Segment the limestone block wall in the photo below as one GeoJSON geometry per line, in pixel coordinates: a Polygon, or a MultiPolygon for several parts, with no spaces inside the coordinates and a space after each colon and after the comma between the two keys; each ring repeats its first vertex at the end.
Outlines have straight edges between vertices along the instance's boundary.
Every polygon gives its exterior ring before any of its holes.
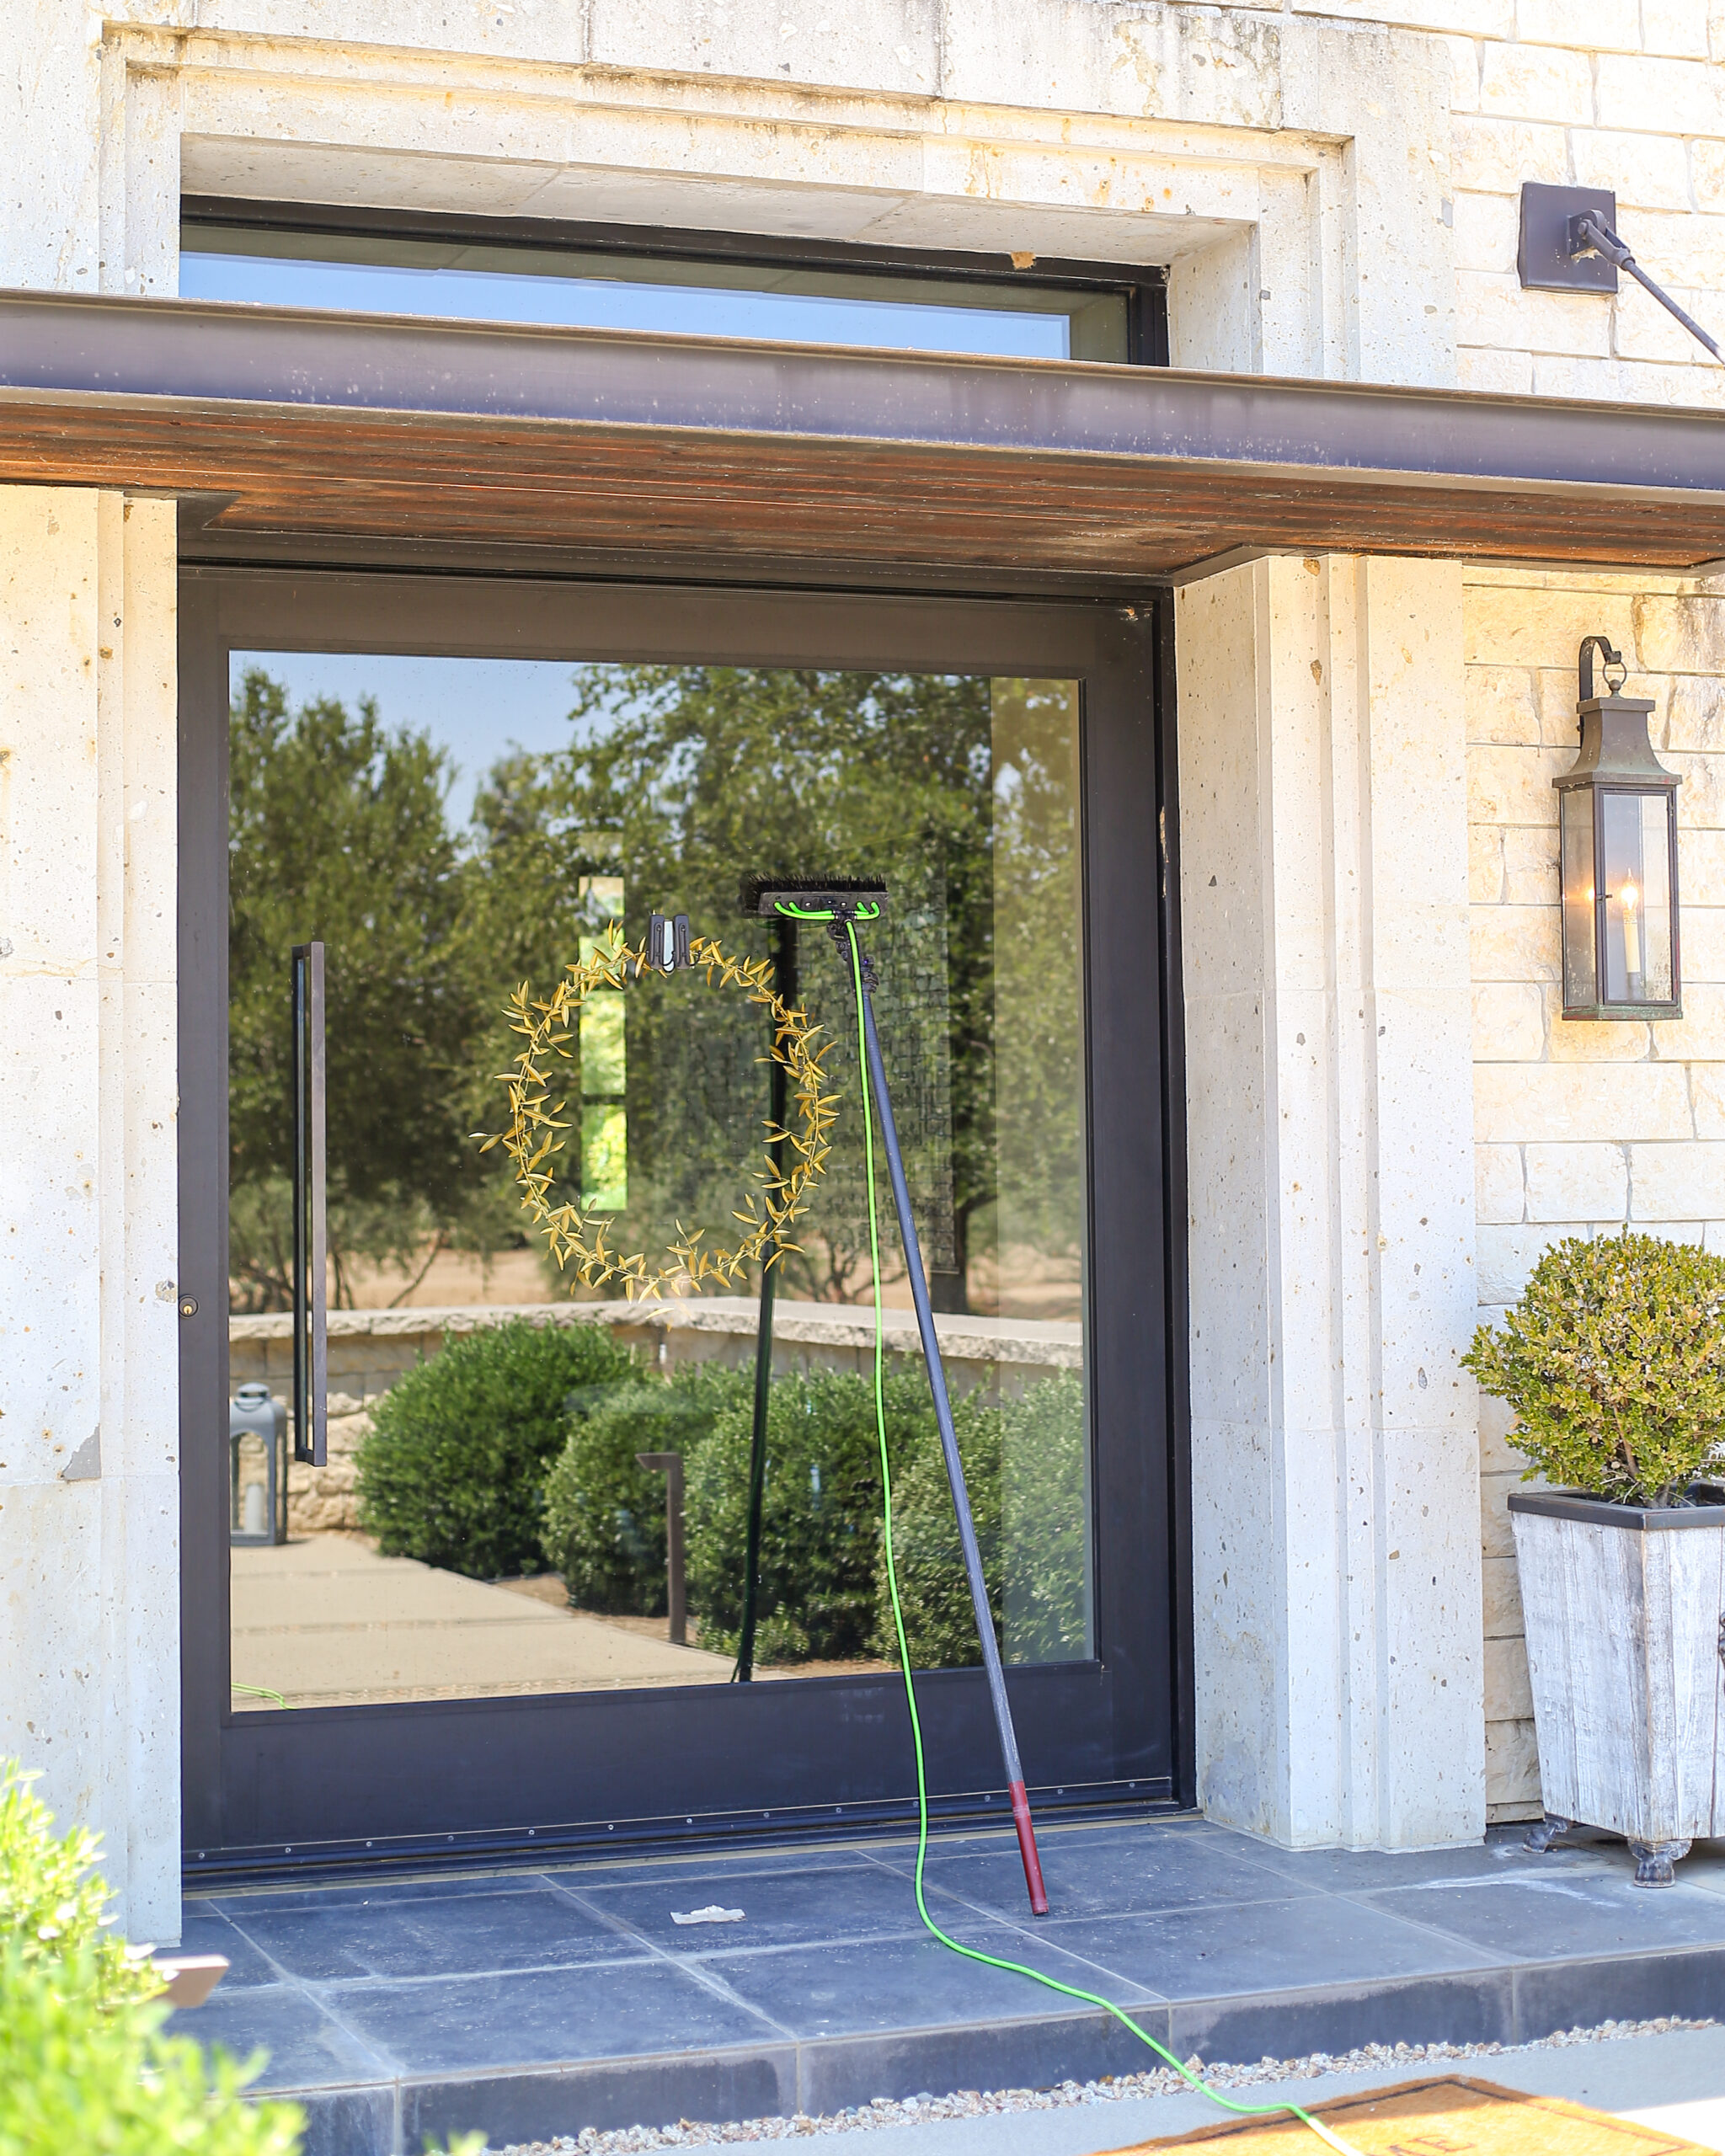
{"type": "MultiPolygon", "coordinates": [[[[291,1463],[288,1473],[288,1525],[290,1535],[359,1529],[355,1453],[371,1423],[376,1403],[410,1369],[434,1357],[451,1339],[521,1317],[537,1324],[604,1323],[638,1355],[665,1369],[712,1359],[735,1367],[753,1365],[758,1308],[750,1298],[708,1297],[696,1302],[654,1305],[577,1304],[339,1311],[329,1317],[328,1465],[320,1470],[291,1463]]],[[[1081,1328],[1076,1324],[943,1315],[936,1323],[949,1383],[955,1394],[981,1387],[988,1395],[1012,1396],[1047,1370],[1082,1368],[1081,1328]]],[[[863,1373],[873,1369],[873,1310],[782,1302],[774,1311],[774,1370],[814,1367],[863,1373]]],[[[291,1320],[285,1314],[230,1319],[230,1387],[261,1380],[291,1409],[291,1320]]],[[[888,1311],[884,1327],[890,1352],[908,1357],[918,1352],[914,1321],[908,1311],[888,1311]]]]}
{"type": "MultiPolygon", "coordinates": [[[[1725,1248],[1725,599],[1689,582],[1471,571],[1466,588],[1471,900],[1473,946],[1477,1247],[1482,1315],[1493,1318],[1518,1294],[1541,1249],[1561,1236],[1611,1232],[1626,1222],[1649,1232],[1725,1248]],[[1626,654],[1631,693],[1654,698],[1651,734],[1667,766],[1678,771],[1684,1018],[1666,1022],[1573,1022],[1562,1018],[1556,796],[1550,780],[1575,759],[1576,648],[1589,632],[1604,632],[1626,654]]],[[[1525,1464],[1506,1444],[1507,1412],[1486,1398],[1480,1401],[1488,1801],[1497,1818],[1538,1812],[1537,1764],[1514,1554],[1504,1500],[1525,1464]]]]}
{"type": "Polygon", "coordinates": [[[1457,384],[1464,388],[1698,405],[1725,402],[1725,375],[1676,323],[1626,278],[1616,299],[1522,291],[1515,271],[1520,187],[1525,180],[1605,187],[1616,194],[1621,229],[1645,268],[1717,336],[1725,315],[1725,9],[1707,0],[1381,0],[1370,7],[1335,8],[1434,32],[1448,51],[1450,69],[1447,203],[1456,276],[1457,384]]]}

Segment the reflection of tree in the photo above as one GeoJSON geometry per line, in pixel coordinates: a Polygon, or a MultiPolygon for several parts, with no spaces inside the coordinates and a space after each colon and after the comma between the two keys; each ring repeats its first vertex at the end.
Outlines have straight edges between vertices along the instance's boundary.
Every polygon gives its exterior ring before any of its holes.
{"type": "Polygon", "coordinates": [[[473,878],[445,821],[446,758],[421,734],[386,731],[369,701],[354,716],[337,702],[313,701],[290,718],[283,690],[259,671],[249,670],[232,705],[230,729],[230,1267],[238,1308],[285,1308],[291,1294],[291,1061],[287,957],[293,943],[319,936],[327,944],[329,1240],[338,1301],[347,1300],[356,1259],[419,1265],[444,1244],[499,1240],[503,1195],[496,1175],[474,1160],[468,1105],[483,1009],[469,913],[473,878]]]}
{"type": "Polygon", "coordinates": [[[1076,788],[1076,686],[1065,682],[1005,680],[994,682],[994,995],[997,1064],[998,1243],[1004,1267],[1009,1248],[1076,1259],[1081,1239],[1082,1193],[1081,901],[1076,788]]]}
{"type": "MultiPolygon", "coordinates": [[[[686,910],[697,927],[753,956],[766,953],[766,924],[740,915],[739,883],[750,870],[886,876],[894,895],[881,949],[883,1024],[909,1088],[927,1093],[931,1115],[905,1114],[907,1139],[922,1141],[911,1172],[934,1223],[935,1262],[963,1281],[969,1221],[994,1195],[989,685],[975,678],[716,667],[604,666],[577,674],[576,745],[538,762],[526,819],[561,847],[560,887],[595,867],[622,874],[632,941],[652,910],[686,910]]],[[[677,1219],[718,1227],[738,1197],[740,1166],[759,1151],[766,1084],[758,1017],[693,981],[650,983],[628,998],[630,1239],[644,1242],[677,1219]]],[[[859,1180],[846,1167],[842,1144],[788,1278],[799,1293],[846,1299],[861,1288],[867,1244],[859,1180]]],[[[820,931],[803,930],[800,994],[841,1042],[830,1068],[848,1106],[850,1016],[843,971],[820,931]]]]}
{"type": "MultiPolygon", "coordinates": [[[[1016,1240],[1056,1255],[1076,1251],[1081,1183],[1076,1079],[1079,981],[1072,712],[1068,684],[993,683],[975,677],[758,668],[590,665],[575,670],[569,749],[500,757],[480,786],[468,834],[448,828],[446,758],[423,734],[386,728],[373,705],[315,702],[290,715],[283,690],[254,669],[235,696],[231,725],[232,1278],[243,1307],[279,1307],[288,1292],[286,957],[292,942],[321,935],[328,948],[331,1238],[339,1299],[347,1299],[356,1260],[393,1260],[410,1277],[443,1246],[490,1250],[521,1239],[511,1187],[469,1137],[497,1123],[499,1073],[515,1051],[501,1006],[523,979],[545,993],[600,920],[583,890],[620,887],[632,941],[652,910],[681,910],[734,950],[764,956],[768,925],[739,912],[739,883],[750,871],[885,876],[892,889],[887,919],[872,935],[887,1057],[937,1305],[963,1309],[976,1242],[1016,1240]]],[[[642,982],[626,996],[628,1207],[617,1239],[657,1251],[679,1221],[722,1237],[761,1146],[767,1087],[761,1018],[742,1001],[686,977],[642,982]]],[[[822,931],[801,930],[799,995],[837,1039],[828,1067],[841,1105],[838,1145],[785,1273],[789,1293],[845,1301],[867,1292],[867,1239],[848,979],[822,931]]],[[[578,1133],[572,1131],[560,1171],[579,1177],[578,1133]]],[[[605,1088],[583,1085],[573,1059],[570,1099],[605,1088]]]]}

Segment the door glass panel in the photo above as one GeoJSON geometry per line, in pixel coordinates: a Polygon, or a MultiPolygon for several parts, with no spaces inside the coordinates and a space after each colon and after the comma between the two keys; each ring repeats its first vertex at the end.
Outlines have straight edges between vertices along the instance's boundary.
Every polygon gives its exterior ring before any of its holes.
{"type": "Polygon", "coordinates": [[[471,240],[321,233],[193,223],[183,232],[179,291],[184,297],[352,312],[764,339],[773,341],[1126,363],[1129,358],[1128,301],[1124,291],[1039,284],[1030,275],[1003,281],[775,263],[727,262],[480,243],[471,240]]]}
{"type": "MultiPolygon", "coordinates": [[[[884,877],[890,895],[870,942],[886,1060],[1002,1652],[1017,1663],[1080,1660],[1091,1653],[1077,685],[1072,681],[722,666],[629,665],[266,652],[235,653],[231,672],[230,1161],[232,1668],[237,1710],[734,1681],[745,1620],[760,1269],[656,1302],[558,1267],[529,1222],[508,1161],[479,1141],[504,1124],[515,990],[543,1000],[569,965],[676,913],[740,958],[769,959],[826,1049],[833,1145],[776,1276],[750,1679],[756,1682],[890,1668],[872,1388],[872,1296],[853,1008],[846,968],[820,928],[777,931],[740,905],[750,872],[884,877]],[[329,1464],[291,1460],[289,953],[314,937],[327,949],[329,1464]],[[673,1582],[670,1508],[681,1481],[683,1559],[673,1582]]],[[[579,1206],[590,1236],[659,1267],[676,1242],[732,1243],[771,1136],[768,1030],[745,995],[691,970],[594,990],[560,1040],[553,1200],[579,1206]]],[[[884,1172],[883,1260],[897,1540],[914,1661],[928,1668],[980,1660],[884,1172]]]]}

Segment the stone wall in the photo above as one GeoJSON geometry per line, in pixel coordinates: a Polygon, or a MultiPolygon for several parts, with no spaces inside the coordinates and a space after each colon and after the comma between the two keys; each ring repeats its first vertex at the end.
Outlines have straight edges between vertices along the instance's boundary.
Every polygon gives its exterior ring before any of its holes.
{"type": "MultiPolygon", "coordinates": [[[[354,1457],[376,1402],[409,1369],[435,1355],[449,1339],[521,1317],[535,1324],[599,1323],[661,1370],[712,1359],[735,1367],[754,1363],[758,1305],[750,1298],[709,1297],[698,1301],[636,1305],[602,1303],[337,1311],[329,1316],[328,1463],[323,1470],[290,1464],[288,1525],[291,1535],[359,1527],[354,1457]]],[[[1081,1331],[1077,1324],[941,1315],[936,1326],[950,1387],[955,1395],[980,1386],[991,1395],[1012,1396],[1044,1370],[1082,1368],[1081,1331]]],[[[865,1373],[873,1369],[873,1315],[867,1309],[784,1302],[776,1305],[773,1329],[774,1370],[814,1367],[865,1373]]],[[[230,1385],[260,1380],[291,1406],[291,1320],[287,1315],[235,1317],[230,1321],[230,1385]]],[[[884,1326],[889,1353],[909,1357],[919,1353],[914,1320],[908,1311],[888,1310],[884,1326]]]]}
{"type": "Polygon", "coordinates": [[[1616,192],[1621,230],[1646,270],[1717,336],[1725,334],[1725,9],[1704,0],[1413,0],[1397,14],[1445,33],[1451,59],[1451,144],[1460,387],[1549,395],[1704,405],[1725,402],[1725,375],[1684,329],[1626,276],[1616,299],[1521,290],[1516,273],[1519,189],[1525,180],[1592,185],[1616,192]]]}
{"type": "MultiPolygon", "coordinates": [[[[1473,931],[1477,1201],[1481,1315],[1493,1319],[1517,1295],[1543,1247],[1564,1235],[1608,1232],[1623,1225],[1717,1247],[1725,1245],[1725,788],[1724,600],[1672,581],[1471,572],[1466,595],[1471,894],[1473,931]],[[1631,694],[1655,698],[1649,730],[1664,763],[1684,779],[1678,796],[1684,1018],[1671,1022],[1566,1022],[1562,1017],[1556,775],[1574,763],[1577,650],[1582,636],[1599,631],[1625,652],[1631,694]]],[[[1538,1813],[1538,1773],[1514,1552],[1504,1498],[1525,1464],[1504,1443],[1509,1417],[1499,1402],[1480,1401],[1489,1802],[1498,1818],[1538,1813]]]]}
{"type": "Polygon", "coordinates": [[[103,1833],[105,1871],[141,1937],[179,1935],[179,1466],[176,1254],[174,514],[173,505],[83,491],[0,488],[0,1757],[18,1756],[43,1776],[40,1793],[58,1815],[103,1833]]]}
{"type": "Polygon", "coordinates": [[[1477,1450],[1472,1386],[1457,1366],[1475,1321],[1461,577],[1453,563],[1278,558],[1210,579],[1179,593],[1182,927],[1186,1008],[1194,1662],[1200,1801],[1210,1816],[1295,1846],[1418,1847],[1476,1840],[1485,1825],[1477,1450]]]}

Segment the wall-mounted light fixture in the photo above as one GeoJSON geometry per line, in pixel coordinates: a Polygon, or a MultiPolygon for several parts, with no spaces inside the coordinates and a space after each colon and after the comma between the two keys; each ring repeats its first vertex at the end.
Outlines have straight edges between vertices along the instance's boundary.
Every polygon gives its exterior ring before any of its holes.
{"type": "Polygon", "coordinates": [[[1675,795],[1680,779],[1658,764],[1647,728],[1653,701],[1620,694],[1627,671],[1621,655],[1602,635],[1584,638],[1578,654],[1580,749],[1574,767],[1552,782],[1559,792],[1564,1017],[1567,1019],[1654,1019],[1681,1017],[1675,795]],[[1593,668],[1595,649],[1605,669],[1607,693],[1595,696],[1593,668]]]}
{"type": "Polygon", "coordinates": [[[1622,268],[1674,317],[1717,360],[1725,360],[1717,341],[1643,270],[1615,228],[1616,196],[1610,190],[1527,182],[1522,187],[1518,270],[1521,287],[1569,291],[1615,293],[1619,289],[1618,270],[1622,268]]]}

